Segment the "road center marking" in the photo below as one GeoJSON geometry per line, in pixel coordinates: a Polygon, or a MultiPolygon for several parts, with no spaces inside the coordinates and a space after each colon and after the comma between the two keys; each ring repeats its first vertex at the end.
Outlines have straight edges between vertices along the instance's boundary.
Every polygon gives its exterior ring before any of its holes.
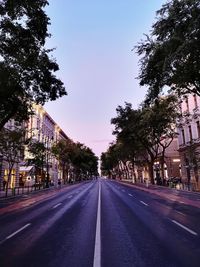
{"type": "Polygon", "coordinates": [[[185,226],[175,220],[171,220],[171,221],[185,230],[192,234],[197,236],[198,234],[192,230],[185,226]]]}
{"type": "Polygon", "coordinates": [[[6,240],[11,238],[26,228],[32,224],[30,223],[29,223],[25,225],[13,233],[6,237],[6,240]]]}
{"type": "Polygon", "coordinates": [[[148,206],[150,206],[148,204],[142,201],[140,201],[143,205],[148,206]]]}
{"type": "Polygon", "coordinates": [[[54,209],[61,205],[63,203],[60,203],[56,204],[56,205],[51,208],[54,209]]]}
{"type": "Polygon", "coordinates": [[[101,223],[100,225],[101,219],[101,183],[99,183],[99,187],[98,202],[97,220],[96,227],[95,245],[94,255],[93,266],[94,267],[101,267],[101,223]]]}

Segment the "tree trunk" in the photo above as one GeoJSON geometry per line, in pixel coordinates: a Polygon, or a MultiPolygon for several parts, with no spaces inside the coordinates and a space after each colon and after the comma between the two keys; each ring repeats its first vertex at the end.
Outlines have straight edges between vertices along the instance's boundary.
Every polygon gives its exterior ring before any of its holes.
{"type": "Polygon", "coordinates": [[[165,183],[164,180],[165,182],[164,171],[164,164],[165,160],[164,162],[165,155],[164,157],[165,151],[163,151],[161,159],[161,163],[160,161],[161,165],[161,173],[162,185],[166,184],[165,183]]]}
{"type": "Polygon", "coordinates": [[[148,164],[148,168],[150,181],[152,184],[155,184],[154,177],[153,163],[151,160],[148,164]]]}
{"type": "Polygon", "coordinates": [[[13,165],[11,166],[9,166],[8,180],[7,181],[5,189],[5,194],[7,198],[8,195],[8,190],[11,179],[11,175],[13,167],[13,165]]]}

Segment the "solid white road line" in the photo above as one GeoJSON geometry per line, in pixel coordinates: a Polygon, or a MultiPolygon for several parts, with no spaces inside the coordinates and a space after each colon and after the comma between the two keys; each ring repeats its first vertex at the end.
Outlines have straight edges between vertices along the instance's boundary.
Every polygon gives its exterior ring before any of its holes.
{"type": "Polygon", "coordinates": [[[185,230],[192,234],[197,236],[198,234],[192,230],[185,226],[175,220],[171,220],[171,221],[185,230]]]}
{"type": "Polygon", "coordinates": [[[63,203],[60,203],[56,204],[56,205],[51,208],[54,209],[61,205],[63,203]]]}
{"type": "Polygon", "coordinates": [[[25,225],[10,235],[6,237],[6,239],[10,239],[11,238],[26,228],[32,224],[30,223],[29,223],[25,225]]]}
{"type": "Polygon", "coordinates": [[[99,187],[98,204],[97,218],[96,229],[95,243],[94,258],[93,263],[93,267],[101,267],[101,223],[100,225],[101,219],[101,182],[99,182],[99,187]]]}
{"type": "Polygon", "coordinates": [[[142,201],[140,201],[143,205],[148,206],[148,204],[142,201]]]}

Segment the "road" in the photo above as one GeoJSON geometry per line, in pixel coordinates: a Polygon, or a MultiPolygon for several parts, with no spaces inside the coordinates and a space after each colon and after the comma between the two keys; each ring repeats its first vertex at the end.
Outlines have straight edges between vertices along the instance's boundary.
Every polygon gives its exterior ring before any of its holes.
{"type": "Polygon", "coordinates": [[[27,196],[27,200],[18,202],[17,209],[10,210],[7,206],[8,212],[1,213],[0,222],[1,227],[0,236],[0,267],[7,267],[44,267],[101,267],[153,267],[195,267],[200,266],[200,209],[177,202],[172,201],[157,195],[149,193],[125,184],[103,179],[99,179],[64,188],[48,197],[36,197],[27,196]]]}

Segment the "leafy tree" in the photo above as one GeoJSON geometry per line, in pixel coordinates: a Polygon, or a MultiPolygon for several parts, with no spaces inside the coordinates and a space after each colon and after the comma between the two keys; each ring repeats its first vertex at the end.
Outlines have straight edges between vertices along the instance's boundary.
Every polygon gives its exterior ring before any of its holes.
{"type": "Polygon", "coordinates": [[[101,170],[102,174],[111,177],[109,178],[113,178],[114,173],[113,172],[114,167],[117,171],[117,175],[121,176],[120,175],[119,170],[119,158],[116,152],[115,145],[116,144],[111,144],[106,152],[102,153],[101,156],[101,170]]]}
{"type": "Polygon", "coordinates": [[[133,175],[134,175],[134,180],[136,180],[135,173],[135,163],[137,163],[137,165],[141,164],[141,157],[139,156],[141,152],[141,150],[144,155],[143,147],[142,149],[140,142],[138,142],[138,138],[134,133],[131,124],[135,125],[136,124],[137,126],[138,121],[137,112],[138,111],[134,112],[130,103],[126,103],[125,108],[118,106],[116,110],[117,112],[117,117],[112,119],[111,123],[115,125],[115,129],[112,133],[117,136],[117,143],[119,143],[121,148],[124,152],[121,155],[123,159],[121,160],[123,161],[125,166],[127,161],[131,162],[133,175]]]}
{"type": "Polygon", "coordinates": [[[0,153],[2,157],[3,160],[7,163],[8,169],[8,177],[5,189],[6,191],[6,197],[8,192],[8,188],[11,182],[11,175],[15,164],[19,163],[24,149],[24,145],[26,144],[25,135],[25,130],[20,128],[15,127],[15,128],[11,130],[5,128],[0,131],[0,153]]]}
{"type": "Polygon", "coordinates": [[[69,171],[70,165],[72,162],[72,158],[75,152],[75,145],[72,140],[68,139],[67,140],[65,139],[66,140],[61,140],[54,144],[52,148],[52,152],[56,158],[57,158],[62,169],[63,175],[64,183],[66,183],[66,177],[68,177],[68,173],[69,171]]]}
{"type": "Polygon", "coordinates": [[[81,180],[83,178],[87,179],[93,175],[97,175],[98,171],[98,159],[90,148],[81,143],[77,142],[75,152],[72,161],[76,174],[76,178],[77,180],[81,180]]]}
{"type": "Polygon", "coordinates": [[[31,153],[31,157],[26,159],[26,160],[29,166],[33,164],[36,170],[36,182],[38,182],[38,175],[40,176],[42,181],[46,180],[45,179],[44,167],[44,165],[48,164],[46,162],[46,152],[47,154],[46,148],[44,144],[44,143],[37,141],[33,141],[29,143],[28,148],[29,153],[31,153]]]}
{"type": "Polygon", "coordinates": [[[194,93],[200,96],[200,44],[200,4],[199,0],[172,0],[164,4],[161,9],[157,11],[157,21],[153,24],[151,34],[146,36],[146,40],[142,41],[137,47],[137,53],[143,56],[140,61],[141,67],[139,75],[140,85],[145,85],[149,86],[148,96],[146,100],[149,101],[156,98],[159,94],[166,86],[170,88],[179,95],[190,93],[194,93]]]}
{"type": "Polygon", "coordinates": [[[126,103],[124,108],[120,106],[117,109],[117,117],[112,119],[111,123],[115,125],[115,129],[114,134],[116,134],[118,139],[122,138],[123,142],[131,149],[126,151],[129,153],[129,159],[131,159],[133,164],[135,163],[135,159],[139,158],[139,159],[143,158],[147,163],[149,168],[149,175],[152,183],[154,183],[153,170],[154,161],[158,158],[160,151],[164,152],[162,153],[163,158],[165,150],[170,144],[176,134],[174,125],[178,114],[177,111],[177,101],[175,97],[169,95],[168,97],[157,99],[151,106],[143,105],[140,109],[136,110],[132,109],[131,104],[126,103]],[[163,141],[164,139],[169,141],[163,141]],[[132,149],[132,153],[130,152],[132,149]]]}
{"type": "MultiPolygon", "coordinates": [[[[158,145],[155,140],[154,131],[152,130],[152,126],[149,122],[149,119],[147,118],[148,112],[144,109],[133,110],[131,104],[126,103],[125,108],[119,106],[117,109],[118,117],[111,119],[111,123],[115,125],[115,129],[114,134],[123,135],[124,132],[128,133],[132,140],[134,140],[135,144],[138,143],[139,155],[142,149],[143,152],[142,156],[148,164],[149,168],[149,175],[152,183],[154,183],[153,170],[153,164],[158,154],[158,145]]],[[[132,149],[134,150],[134,145],[132,149]]],[[[130,145],[131,147],[131,142],[130,145]]]]}
{"type": "Polygon", "coordinates": [[[6,122],[12,118],[19,121],[26,119],[31,111],[32,103],[43,104],[49,100],[54,100],[66,94],[65,89],[61,80],[57,79],[54,73],[60,69],[55,60],[50,55],[51,49],[45,49],[45,44],[46,38],[50,37],[47,28],[50,23],[50,21],[44,10],[45,6],[48,5],[48,0],[2,0],[0,3],[0,129],[2,129],[6,122]]]}

